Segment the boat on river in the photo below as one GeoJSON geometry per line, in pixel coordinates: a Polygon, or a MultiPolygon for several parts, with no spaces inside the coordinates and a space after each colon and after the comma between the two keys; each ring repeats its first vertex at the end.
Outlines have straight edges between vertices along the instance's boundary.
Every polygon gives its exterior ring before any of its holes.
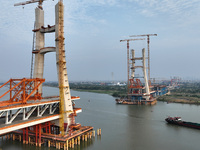
{"type": "Polygon", "coordinates": [[[200,129],[200,124],[198,123],[183,121],[182,121],[181,117],[169,117],[165,119],[165,121],[171,124],[175,124],[176,125],[188,127],[198,129],[200,129]]]}

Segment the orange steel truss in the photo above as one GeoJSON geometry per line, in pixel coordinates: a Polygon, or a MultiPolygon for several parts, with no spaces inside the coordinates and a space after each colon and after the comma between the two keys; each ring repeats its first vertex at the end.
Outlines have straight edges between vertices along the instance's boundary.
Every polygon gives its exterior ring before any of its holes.
{"type": "Polygon", "coordinates": [[[38,100],[42,99],[42,93],[38,93],[38,89],[40,85],[44,82],[45,82],[45,79],[41,79],[37,78],[31,79],[24,78],[22,79],[11,79],[2,85],[1,84],[0,88],[4,87],[8,85],[10,86],[10,89],[4,93],[4,94],[0,96],[0,99],[9,93],[10,95],[10,99],[5,101],[1,101],[0,103],[0,107],[5,106],[16,104],[27,104],[25,103],[29,100],[38,100]]]}
{"type": "Polygon", "coordinates": [[[142,84],[140,80],[141,79],[136,79],[136,81],[133,80],[135,79],[129,79],[130,83],[130,88],[139,88],[137,89],[142,88],[143,88],[142,84]]]}

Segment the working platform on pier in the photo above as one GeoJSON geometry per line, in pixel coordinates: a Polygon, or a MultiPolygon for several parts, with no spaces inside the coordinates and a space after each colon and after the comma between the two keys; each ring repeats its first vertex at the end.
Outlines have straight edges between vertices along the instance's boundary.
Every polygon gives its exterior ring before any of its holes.
{"type": "MultiPolygon", "coordinates": [[[[27,104],[16,104],[8,106],[4,106],[0,107],[0,135],[24,128],[31,126],[49,121],[55,120],[59,119],[59,105],[60,101],[58,96],[53,96],[55,97],[45,97],[40,100],[30,100],[25,103],[27,104]]],[[[74,112],[77,113],[81,112],[83,110],[80,108],[75,108],[74,106],[74,112]]],[[[79,97],[72,96],[72,100],[77,100],[81,98],[79,97]]]]}

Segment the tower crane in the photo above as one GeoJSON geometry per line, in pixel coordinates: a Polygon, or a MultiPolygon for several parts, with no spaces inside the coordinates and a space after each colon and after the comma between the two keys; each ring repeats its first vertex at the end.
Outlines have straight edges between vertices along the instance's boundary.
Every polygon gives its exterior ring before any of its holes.
{"type": "Polygon", "coordinates": [[[127,87],[128,90],[126,91],[129,91],[129,79],[130,69],[129,71],[130,67],[130,65],[129,67],[130,63],[129,60],[130,62],[129,53],[129,41],[143,40],[145,40],[145,38],[140,38],[138,39],[128,39],[120,40],[120,42],[127,42],[127,68],[128,74],[127,87]]]}
{"type": "Polygon", "coordinates": [[[27,1],[14,4],[14,6],[17,6],[29,4],[38,2],[39,4],[39,6],[41,6],[43,2],[44,1],[46,0],[29,0],[31,1],[27,1]]]}
{"type": "Polygon", "coordinates": [[[150,50],[149,46],[150,40],[150,36],[157,36],[157,34],[144,34],[142,35],[132,35],[129,37],[139,37],[146,36],[147,37],[147,41],[148,53],[148,78],[150,82],[150,50]]]}

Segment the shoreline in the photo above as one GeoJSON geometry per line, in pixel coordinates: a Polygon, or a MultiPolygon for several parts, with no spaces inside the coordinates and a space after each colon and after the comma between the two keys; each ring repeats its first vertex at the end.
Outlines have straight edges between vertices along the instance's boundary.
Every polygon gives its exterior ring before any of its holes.
{"type": "Polygon", "coordinates": [[[157,101],[165,102],[169,103],[173,103],[186,104],[200,105],[200,99],[193,100],[195,99],[193,97],[189,98],[182,97],[178,98],[177,97],[169,96],[170,95],[167,96],[163,95],[165,96],[161,96],[157,98],[157,101]]]}
{"type": "MultiPolygon", "coordinates": [[[[196,97],[195,101],[193,97],[180,97],[178,98],[171,95],[163,95],[165,96],[161,96],[157,98],[157,101],[171,103],[187,104],[198,105],[200,105],[200,99],[197,99],[196,97]]],[[[114,96],[113,96],[113,92],[114,93],[118,91],[102,90],[93,90],[81,89],[71,88],[71,90],[82,92],[89,92],[103,94],[107,94],[111,96],[115,98],[118,98],[114,96]]],[[[55,86],[46,85],[44,86],[54,87],[58,88],[59,87],[55,86]]]]}

